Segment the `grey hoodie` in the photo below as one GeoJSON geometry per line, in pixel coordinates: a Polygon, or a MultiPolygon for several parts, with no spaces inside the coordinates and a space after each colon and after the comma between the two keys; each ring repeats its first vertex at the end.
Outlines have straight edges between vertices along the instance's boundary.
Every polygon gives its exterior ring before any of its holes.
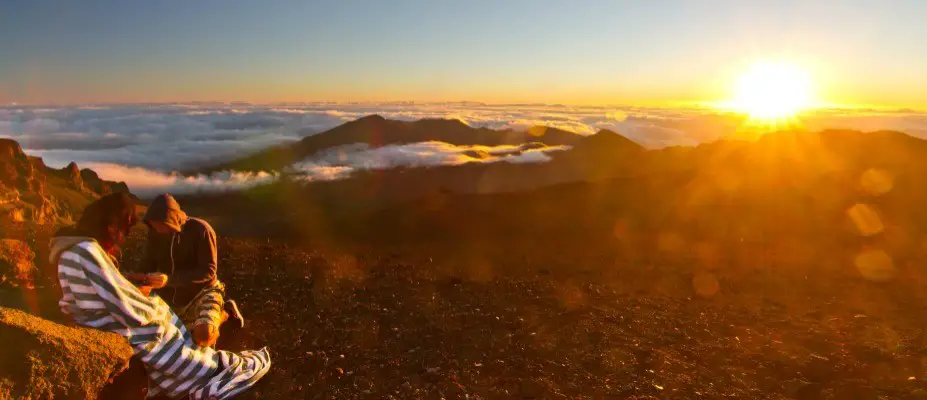
{"type": "Polygon", "coordinates": [[[168,194],[161,194],[153,200],[143,219],[146,223],[153,221],[161,221],[176,231],[168,235],[159,234],[149,227],[147,249],[142,266],[142,272],[160,272],[168,275],[168,287],[158,291],[167,302],[173,306],[185,306],[204,288],[214,285],[217,279],[217,253],[216,234],[208,223],[200,219],[187,217],[175,199],[168,194]]]}

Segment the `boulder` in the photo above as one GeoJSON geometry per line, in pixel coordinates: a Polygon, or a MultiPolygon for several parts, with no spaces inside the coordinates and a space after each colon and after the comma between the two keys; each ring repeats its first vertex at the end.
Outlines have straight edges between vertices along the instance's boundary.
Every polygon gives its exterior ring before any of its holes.
{"type": "Polygon", "coordinates": [[[125,339],[115,334],[82,327],[69,327],[16,310],[0,307],[0,361],[0,398],[33,399],[95,399],[110,381],[128,368],[133,352],[125,339]]]}
{"type": "Polygon", "coordinates": [[[35,255],[28,245],[20,240],[12,239],[0,239],[0,286],[9,286],[30,287],[34,281],[37,269],[34,263],[34,259],[35,255]]]}

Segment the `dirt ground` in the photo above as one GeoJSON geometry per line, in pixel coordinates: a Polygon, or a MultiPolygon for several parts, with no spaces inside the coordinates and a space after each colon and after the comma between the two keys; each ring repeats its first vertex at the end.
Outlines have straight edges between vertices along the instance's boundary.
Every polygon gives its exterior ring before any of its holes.
{"type": "MultiPolygon", "coordinates": [[[[232,350],[269,346],[275,365],[250,398],[590,398],[911,399],[927,398],[927,354],[924,350],[927,311],[916,282],[875,283],[861,278],[853,268],[836,265],[815,270],[693,270],[694,261],[676,258],[624,261],[613,253],[577,243],[545,254],[514,248],[461,261],[458,249],[427,245],[385,249],[356,247],[349,250],[322,249],[264,239],[224,238],[220,240],[220,273],[249,322],[243,331],[223,333],[221,345],[232,350]]],[[[138,244],[125,250],[129,264],[138,254],[138,244]]]]}

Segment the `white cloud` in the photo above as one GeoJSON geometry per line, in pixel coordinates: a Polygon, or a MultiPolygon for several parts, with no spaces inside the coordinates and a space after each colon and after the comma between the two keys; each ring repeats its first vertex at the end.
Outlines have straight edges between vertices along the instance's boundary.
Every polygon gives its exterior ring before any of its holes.
{"type": "MultiPolygon", "coordinates": [[[[459,146],[437,141],[431,141],[401,145],[391,145],[368,149],[362,143],[333,149],[311,157],[306,162],[318,165],[344,165],[356,169],[385,169],[397,167],[415,167],[448,166],[475,163],[513,162],[517,163],[549,161],[546,152],[568,150],[569,146],[459,146]]],[[[293,167],[299,169],[298,165],[293,167]]]]}
{"type": "Polygon", "coordinates": [[[141,197],[149,197],[162,193],[185,194],[205,192],[218,192],[244,189],[273,182],[279,178],[277,175],[264,172],[256,173],[245,173],[224,171],[208,175],[184,176],[174,173],[167,173],[145,169],[140,167],[129,167],[115,164],[99,163],[89,163],[84,166],[92,169],[105,179],[126,182],[132,192],[141,197]]]}
{"type": "Polygon", "coordinates": [[[125,182],[136,195],[147,197],[162,193],[184,194],[220,192],[245,189],[277,181],[285,175],[289,178],[301,181],[323,181],[345,179],[357,170],[377,170],[401,167],[419,167],[450,166],[468,163],[492,163],[499,162],[522,163],[538,163],[550,161],[547,152],[568,150],[568,146],[458,146],[441,142],[422,142],[403,145],[393,145],[370,149],[366,144],[347,145],[328,150],[286,168],[282,175],[263,172],[251,173],[226,171],[190,176],[110,163],[94,162],[85,163],[82,167],[91,168],[105,179],[125,182]]]}
{"type": "MultiPolygon", "coordinates": [[[[679,145],[690,146],[714,140],[736,131],[741,122],[739,117],[710,109],[692,108],[618,107],[578,107],[554,105],[489,105],[477,103],[439,103],[435,104],[389,103],[348,104],[314,103],[262,105],[207,103],[178,104],[65,107],[61,108],[0,107],[0,136],[18,140],[29,154],[43,157],[49,165],[61,167],[74,160],[83,167],[91,163],[141,168],[159,176],[145,175],[145,181],[133,184],[140,188],[155,187],[198,188],[243,185],[235,176],[223,177],[180,178],[168,172],[219,163],[270,147],[293,142],[306,135],[318,133],[365,115],[376,114],[393,119],[454,118],[474,127],[521,130],[536,125],[545,125],[584,134],[591,134],[601,129],[613,130],[649,148],[679,145]]],[[[338,179],[358,168],[386,168],[392,166],[454,165],[467,162],[545,162],[548,150],[529,150],[499,158],[502,148],[464,148],[435,143],[427,144],[418,143],[377,149],[344,149],[331,153],[351,160],[325,159],[315,160],[317,169],[302,169],[308,179],[338,179]],[[489,152],[490,157],[480,156],[480,151],[489,152]]],[[[808,129],[847,128],[868,131],[887,129],[898,130],[927,139],[927,113],[911,111],[821,110],[805,116],[803,123],[808,129]]],[[[120,175],[113,166],[100,174],[106,178],[132,180],[128,174],[120,175]]]]}

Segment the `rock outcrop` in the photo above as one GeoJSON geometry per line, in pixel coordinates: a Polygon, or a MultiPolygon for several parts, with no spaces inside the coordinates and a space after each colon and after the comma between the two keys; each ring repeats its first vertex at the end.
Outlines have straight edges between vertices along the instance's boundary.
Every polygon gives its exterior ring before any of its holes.
{"type": "Polygon", "coordinates": [[[33,262],[35,255],[26,243],[15,239],[0,239],[0,286],[27,287],[31,286],[35,280],[36,268],[33,262]]]}
{"type": "Polygon", "coordinates": [[[0,307],[0,353],[0,398],[31,399],[96,399],[103,388],[116,376],[128,368],[133,351],[124,339],[118,335],[86,328],[70,327],[36,317],[21,311],[0,307]]]}
{"type": "Polygon", "coordinates": [[[124,182],[112,182],[103,180],[94,172],[88,169],[81,170],[76,163],[72,162],[62,169],[47,167],[41,158],[26,155],[18,143],[9,139],[0,139],[0,226],[4,223],[18,223],[29,221],[40,223],[56,223],[62,220],[66,221],[79,212],[88,203],[99,196],[114,192],[130,193],[124,182]]]}
{"type": "Polygon", "coordinates": [[[84,186],[85,187],[93,192],[103,195],[111,193],[123,193],[130,194],[128,186],[123,182],[118,182],[106,181],[100,178],[96,172],[90,169],[85,168],[80,170],[80,177],[84,186]]]}
{"type": "Polygon", "coordinates": [[[9,139],[0,139],[0,187],[5,186],[9,188],[15,188],[22,185],[23,182],[27,182],[32,177],[34,170],[32,165],[18,143],[9,139]]]}
{"type": "Polygon", "coordinates": [[[82,178],[80,169],[76,163],[72,161],[67,166],[60,170],[58,172],[63,179],[75,190],[82,190],[84,187],[83,179],[82,178]]]}

